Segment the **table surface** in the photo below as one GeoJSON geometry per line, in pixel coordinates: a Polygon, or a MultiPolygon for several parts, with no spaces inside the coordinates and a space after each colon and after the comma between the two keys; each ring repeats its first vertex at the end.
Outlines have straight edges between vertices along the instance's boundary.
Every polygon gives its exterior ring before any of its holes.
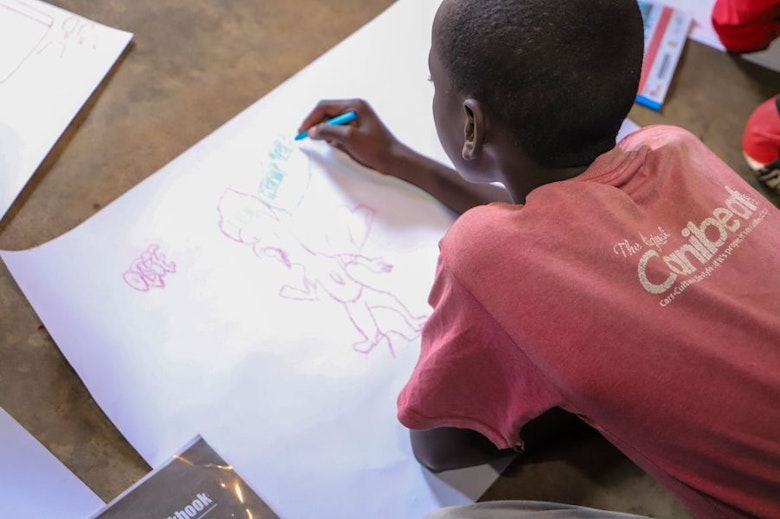
{"type": "MultiPolygon", "coordinates": [[[[283,0],[213,2],[205,0],[135,0],[131,2],[97,2],[86,0],[60,0],[49,2],[97,22],[135,33],[131,45],[64,134],[0,224],[0,249],[17,250],[37,246],[70,230],[172,160],[389,6],[391,0],[283,0]]],[[[61,354],[5,267],[0,263],[0,391],[0,404],[102,498],[108,502],[150,470],[104,415],[61,354]]],[[[756,184],[742,157],[740,143],[745,121],[756,105],[780,91],[780,74],[690,41],[685,50],[662,113],[636,106],[629,115],[637,124],[675,124],[691,130],[752,184],[756,184]]],[[[486,495],[490,499],[523,497],[554,500],[569,491],[569,502],[604,506],[605,500],[560,488],[565,467],[552,470],[557,482],[544,486],[532,469],[513,467],[486,495]]],[[[590,494],[625,494],[636,504],[636,488],[600,478],[597,468],[604,460],[586,460],[590,494]]],[[[685,514],[672,499],[661,512],[684,518],[685,514]]],[[[646,498],[657,491],[650,480],[643,480],[646,498]]],[[[576,453],[564,465],[578,465],[576,453]]],[[[780,198],[762,190],[777,205],[780,198]]]]}

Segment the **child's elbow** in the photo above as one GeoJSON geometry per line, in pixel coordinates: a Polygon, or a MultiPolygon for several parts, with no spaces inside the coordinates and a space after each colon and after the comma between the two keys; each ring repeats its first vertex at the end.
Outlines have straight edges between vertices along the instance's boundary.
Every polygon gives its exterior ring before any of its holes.
{"type": "Polygon", "coordinates": [[[426,446],[425,448],[417,447],[412,443],[414,457],[420,464],[433,473],[437,473],[459,467],[453,466],[452,460],[450,455],[437,449],[426,446]]]}
{"type": "Polygon", "coordinates": [[[410,430],[411,445],[414,455],[418,462],[432,472],[439,472],[447,470],[457,469],[485,463],[495,457],[497,450],[485,437],[473,431],[446,427],[426,430],[410,430]]]}

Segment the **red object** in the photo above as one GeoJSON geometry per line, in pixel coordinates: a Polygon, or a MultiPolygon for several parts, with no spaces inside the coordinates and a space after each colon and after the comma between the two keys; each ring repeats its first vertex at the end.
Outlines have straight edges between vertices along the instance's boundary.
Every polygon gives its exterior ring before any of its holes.
{"type": "Polygon", "coordinates": [[[780,101],[780,96],[776,96],[759,105],[752,113],[747,121],[743,137],[742,148],[746,158],[752,169],[760,169],[780,158],[780,111],[778,105],[780,101]]]}
{"type": "Polygon", "coordinates": [[[677,496],[696,517],[709,519],[777,517],[780,509],[780,375],[780,316],[780,295],[775,280],[780,269],[780,211],[687,131],[667,126],[650,126],[631,134],[577,177],[540,186],[527,195],[525,206],[495,203],[471,209],[456,220],[441,243],[439,265],[429,300],[433,310],[423,329],[419,361],[398,399],[398,418],[409,428],[459,427],[479,431],[502,449],[517,446],[524,423],[555,406],[579,415],[677,496]]]}
{"type": "Polygon", "coordinates": [[[751,52],[766,49],[770,44],[780,33],[780,1],[774,0],[717,0],[713,9],[712,18],[713,26],[721,41],[728,50],[734,52],[751,52]]]}
{"type": "MultiPolygon", "coordinates": [[[[656,29],[646,51],[644,60],[645,64],[652,65],[655,61],[673,14],[674,10],[668,7],[664,7],[656,29]]],[[[641,93],[643,92],[652,66],[643,67],[642,74],[638,91],[641,93]]]]}

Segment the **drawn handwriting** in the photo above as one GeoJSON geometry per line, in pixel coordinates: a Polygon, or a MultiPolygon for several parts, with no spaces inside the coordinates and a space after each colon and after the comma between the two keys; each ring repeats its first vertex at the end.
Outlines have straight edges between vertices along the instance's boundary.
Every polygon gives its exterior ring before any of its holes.
{"type": "Polygon", "coordinates": [[[164,278],[168,275],[176,272],[176,267],[175,263],[167,261],[165,256],[159,249],[158,245],[154,244],[149,246],[145,252],[138,258],[133,261],[130,267],[123,275],[123,279],[128,286],[138,291],[146,292],[153,288],[165,288],[165,283],[164,278]]]}
{"type": "Polygon", "coordinates": [[[49,15],[30,6],[17,2],[12,3],[7,0],[0,0],[0,41],[3,50],[0,54],[0,84],[10,79],[24,64],[41,44],[42,45],[54,23],[54,19],[49,15]],[[14,37],[23,34],[22,38],[14,37]]]}
{"type": "Polygon", "coordinates": [[[287,162],[290,158],[293,152],[293,148],[291,142],[279,138],[274,141],[271,150],[268,155],[269,160],[265,177],[260,185],[260,194],[271,200],[275,200],[278,196],[279,190],[287,174],[284,167],[287,162]]]}

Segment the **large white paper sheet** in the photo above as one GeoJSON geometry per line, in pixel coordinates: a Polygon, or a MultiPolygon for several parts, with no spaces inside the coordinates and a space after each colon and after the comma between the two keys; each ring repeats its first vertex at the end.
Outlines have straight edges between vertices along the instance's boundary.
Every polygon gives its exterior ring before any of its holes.
{"type": "Polygon", "coordinates": [[[105,505],[103,501],[96,495],[4,410],[0,408],[0,517],[37,519],[41,518],[82,519],[94,513],[105,505]]]}
{"type": "Polygon", "coordinates": [[[437,243],[452,222],[452,215],[429,196],[404,183],[360,167],[324,144],[291,142],[297,125],[320,97],[367,97],[399,138],[434,157],[443,158],[431,117],[432,88],[428,82],[427,55],[436,0],[400,0],[379,18],[75,230],[34,250],[1,255],[55,340],[104,411],[152,467],[158,465],[187,440],[200,432],[234,464],[247,481],[282,517],[418,517],[441,506],[468,502],[478,497],[499,474],[487,466],[434,478],[413,459],[406,430],[395,419],[395,398],[418,356],[420,329],[429,309],[426,300],[437,258],[437,243]]]}
{"type": "Polygon", "coordinates": [[[1,219],[67,126],[109,70],[131,39],[131,34],[104,26],[64,10],[36,0],[0,0],[0,114],[0,215],[1,219]]]}
{"type": "Polygon", "coordinates": [[[694,40],[724,52],[725,48],[721,42],[712,24],[712,13],[716,0],[654,0],[658,3],[670,6],[686,12],[692,15],[694,22],[689,37],[694,40]]]}

